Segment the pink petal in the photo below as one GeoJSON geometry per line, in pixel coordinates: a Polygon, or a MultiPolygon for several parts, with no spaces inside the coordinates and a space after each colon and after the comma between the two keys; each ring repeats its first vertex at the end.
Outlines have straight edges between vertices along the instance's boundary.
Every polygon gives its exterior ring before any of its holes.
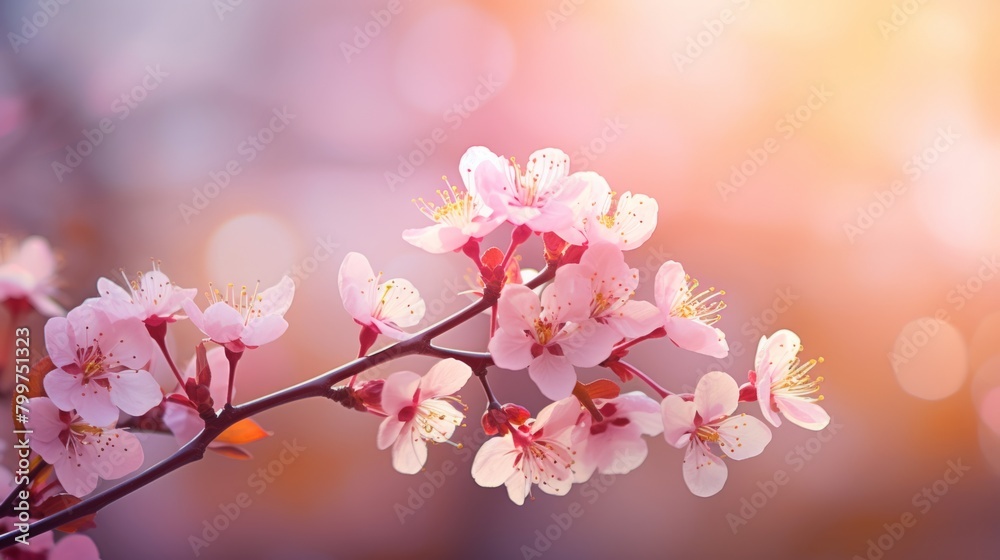
{"type": "Polygon", "coordinates": [[[434,254],[449,253],[462,247],[469,239],[471,235],[465,234],[460,228],[438,223],[424,228],[407,229],[402,232],[403,239],[414,246],[434,254]]]}
{"type": "Polygon", "coordinates": [[[554,148],[544,148],[534,152],[529,156],[528,161],[524,168],[524,175],[529,181],[533,181],[538,191],[542,192],[554,189],[561,180],[568,176],[569,170],[569,156],[561,150],[554,148]]]}
{"type": "Polygon", "coordinates": [[[699,380],[694,393],[694,401],[696,408],[704,424],[730,415],[737,409],[739,397],[739,387],[733,378],[724,372],[714,371],[706,374],[699,380]]]}
{"type": "Polygon", "coordinates": [[[555,280],[542,291],[541,302],[544,311],[543,318],[553,323],[561,323],[570,321],[579,322],[585,321],[590,317],[591,305],[593,294],[591,282],[584,268],[570,268],[569,270],[561,269],[557,272],[555,280]]]}
{"type": "Polygon", "coordinates": [[[476,483],[484,487],[497,487],[506,482],[515,472],[514,462],[520,451],[514,447],[511,436],[495,437],[486,441],[480,448],[475,457],[471,469],[472,475],[476,483]]]}
{"type": "Polygon", "coordinates": [[[76,347],[73,340],[71,327],[67,319],[63,317],[52,317],[46,323],[44,329],[44,338],[47,351],[55,366],[64,367],[76,363],[77,358],[76,347]]]}
{"type": "MultiPolygon", "coordinates": [[[[414,404],[414,397],[421,381],[421,377],[416,373],[409,371],[401,371],[392,374],[386,378],[382,393],[382,409],[391,417],[395,417],[403,409],[414,404]]],[[[420,397],[422,401],[425,397],[422,393],[420,397]]]]}
{"type": "Polygon", "coordinates": [[[131,433],[120,429],[106,430],[100,437],[100,443],[93,443],[87,447],[93,454],[91,458],[90,470],[98,474],[105,480],[114,480],[127,475],[139,469],[142,465],[144,458],[143,449],[137,437],[131,433]]]}
{"type": "Polygon", "coordinates": [[[273,341],[280,337],[288,329],[288,322],[280,315],[275,314],[273,315],[266,315],[252,319],[243,330],[240,340],[248,347],[253,348],[258,347],[273,341]]]}
{"type": "Polygon", "coordinates": [[[529,364],[529,376],[535,383],[544,396],[553,400],[563,399],[571,395],[577,379],[575,369],[566,356],[556,356],[546,350],[529,364]]]}
{"type": "Polygon", "coordinates": [[[505,329],[500,329],[494,335],[488,344],[488,349],[497,367],[514,371],[525,369],[529,366],[534,358],[532,354],[532,348],[535,344],[535,340],[521,331],[509,331],[505,329]]]}
{"type": "Polygon", "coordinates": [[[38,236],[31,236],[24,239],[14,260],[18,264],[28,271],[39,281],[47,280],[55,272],[56,264],[55,257],[50,245],[45,238],[38,236]]]}
{"type": "Polygon", "coordinates": [[[723,331],[696,320],[676,317],[670,317],[665,324],[668,336],[673,343],[683,349],[718,358],[723,358],[728,355],[729,349],[723,331]]]}
{"type": "Polygon", "coordinates": [[[648,436],[658,436],[664,431],[664,425],[661,404],[641,391],[632,391],[610,400],[619,408],[619,416],[624,416],[639,427],[641,433],[648,436]]]}
{"type": "Polygon", "coordinates": [[[392,464],[397,471],[403,474],[416,474],[423,468],[427,458],[427,443],[422,439],[413,423],[407,423],[406,427],[399,435],[392,448],[392,464]]]}
{"type": "Polygon", "coordinates": [[[289,309],[293,299],[295,291],[295,283],[289,276],[285,275],[279,281],[276,285],[264,290],[258,294],[258,301],[254,303],[254,309],[260,312],[262,316],[275,315],[283,316],[289,309]]]}
{"type": "Polygon", "coordinates": [[[107,379],[110,385],[110,401],[124,412],[133,416],[141,416],[160,403],[163,399],[161,388],[150,373],[144,370],[134,370],[109,375],[107,379]]]}
{"type": "Polygon", "coordinates": [[[780,427],[781,423],[781,419],[778,413],[772,406],[773,402],[771,374],[774,368],[770,368],[764,373],[757,373],[756,382],[758,401],[763,416],[775,427],[780,427]]]}
{"type": "Polygon", "coordinates": [[[755,369],[758,375],[769,374],[772,383],[779,382],[783,379],[790,369],[790,365],[794,360],[801,347],[801,342],[798,336],[791,331],[783,329],[776,332],[770,337],[762,337],[759,343],[755,360],[755,369]]]}
{"type": "Polygon", "coordinates": [[[666,441],[671,445],[678,448],[682,447],[688,442],[690,435],[696,428],[694,421],[697,410],[693,402],[687,401],[676,395],[668,395],[661,404],[663,423],[663,434],[666,441]]]}
{"type": "Polygon", "coordinates": [[[505,482],[506,487],[509,499],[518,506],[523,505],[526,497],[530,494],[532,484],[526,473],[521,470],[515,470],[505,482]]]}
{"type": "Polygon", "coordinates": [[[378,428],[376,444],[378,449],[383,450],[388,448],[394,444],[397,439],[401,437],[401,431],[408,423],[399,421],[395,414],[383,419],[378,428]]]}
{"type": "Polygon", "coordinates": [[[663,315],[656,306],[649,302],[641,301],[627,301],[619,308],[605,316],[606,322],[624,338],[637,338],[645,335],[664,325],[663,315]]]}
{"type": "Polygon", "coordinates": [[[34,309],[41,315],[49,317],[61,316],[66,314],[65,309],[48,296],[34,292],[28,296],[29,301],[34,309]]]}
{"type": "Polygon", "coordinates": [[[70,411],[75,408],[72,398],[73,396],[82,392],[82,374],[78,375],[72,375],[61,369],[55,369],[43,377],[43,385],[46,394],[57,407],[61,410],[70,411]]]}
{"type": "Polygon", "coordinates": [[[498,303],[498,324],[501,329],[506,329],[513,332],[527,330],[534,332],[534,321],[539,318],[541,307],[539,296],[526,286],[519,284],[508,284],[503,287],[498,303]]]}
{"type": "Polygon", "coordinates": [[[572,226],[574,218],[573,210],[567,205],[557,200],[551,200],[543,206],[537,209],[537,214],[523,221],[532,231],[540,233],[566,230],[572,226]]]}
{"type": "Polygon", "coordinates": [[[139,319],[133,317],[113,322],[102,342],[102,349],[105,353],[105,363],[111,368],[124,367],[132,369],[143,367],[149,362],[155,349],[154,343],[144,325],[139,319]]]}
{"type": "Polygon", "coordinates": [[[370,301],[368,292],[375,289],[375,275],[368,260],[361,253],[350,252],[345,257],[341,265],[338,276],[338,284],[341,297],[346,310],[353,318],[366,324],[370,324],[370,317],[373,311],[370,301]]]}
{"type": "Polygon", "coordinates": [[[693,494],[700,497],[708,497],[716,494],[723,488],[728,476],[728,469],[724,462],[707,450],[706,445],[694,441],[688,448],[684,458],[683,469],[684,479],[688,487],[693,494]]]}
{"type": "Polygon", "coordinates": [[[57,462],[53,465],[58,480],[67,492],[77,497],[84,497],[95,489],[100,477],[89,468],[89,464],[84,462],[86,457],[79,458],[75,455],[71,455],[57,462]]]}
{"type": "Polygon", "coordinates": [[[194,326],[204,333],[206,329],[205,318],[201,309],[194,303],[192,299],[188,298],[183,301],[181,305],[184,311],[194,326]]]}
{"type": "Polygon", "coordinates": [[[209,306],[204,313],[204,324],[201,330],[213,341],[219,344],[239,340],[243,332],[244,326],[244,320],[240,312],[224,302],[218,302],[209,306]]]}
{"type": "Polygon", "coordinates": [[[488,149],[482,146],[475,146],[469,148],[463,155],[459,163],[459,171],[467,191],[472,195],[483,194],[483,190],[482,186],[477,184],[475,177],[476,171],[480,164],[486,162],[494,168],[499,169],[499,163],[501,158],[488,149]]]}
{"type": "Polygon", "coordinates": [[[789,421],[803,428],[816,431],[825,429],[828,425],[830,421],[830,416],[822,407],[815,403],[799,399],[776,396],[775,401],[779,409],[789,421]]]}
{"type": "Polygon", "coordinates": [[[592,445],[588,447],[589,458],[595,463],[599,472],[603,474],[626,474],[639,467],[647,457],[648,449],[646,442],[640,438],[625,438],[608,436],[606,431],[603,437],[599,438],[600,445],[592,445]]]}
{"type": "Polygon", "coordinates": [[[765,423],[754,417],[744,414],[729,418],[719,425],[718,430],[721,437],[719,444],[723,452],[733,459],[740,460],[756,456],[761,453],[772,438],[772,433],[765,423]]]}
{"type": "Polygon", "coordinates": [[[393,278],[378,286],[381,297],[381,308],[376,317],[390,324],[404,328],[416,325],[424,316],[426,307],[424,302],[415,286],[410,281],[400,278],[393,278]]]}
{"type": "Polygon", "coordinates": [[[69,429],[66,423],[60,419],[60,411],[50,399],[42,397],[29,399],[28,409],[31,413],[25,427],[33,431],[30,441],[30,447],[48,463],[53,464],[66,453],[66,444],[60,440],[61,434],[69,429]]]}
{"type": "Polygon", "coordinates": [[[463,362],[450,358],[441,361],[431,367],[428,373],[424,375],[420,382],[421,395],[422,399],[434,398],[454,394],[466,385],[472,374],[471,368],[463,362]]]}
{"type": "Polygon", "coordinates": [[[665,316],[669,316],[674,307],[678,304],[678,300],[683,300],[688,293],[687,286],[686,274],[681,264],[674,261],[667,261],[660,266],[656,275],[654,291],[656,304],[665,316]]]}
{"type": "Polygon", "coordinates": [[[572,364],[578,367],[595,367],[609,357],[614,346],[622,338],[620,334],[608,325],[602,324],[594,320],[589,320],[581,324],[578,324],[568,338],[559,338],[559,344],[566,356],[572,364]]]}

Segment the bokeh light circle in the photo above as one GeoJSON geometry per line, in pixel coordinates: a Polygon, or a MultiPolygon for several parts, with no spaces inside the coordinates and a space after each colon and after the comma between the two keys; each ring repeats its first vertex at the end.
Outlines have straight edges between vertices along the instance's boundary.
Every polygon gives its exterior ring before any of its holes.
{"type": "Polygon", "coordinates": [[[232,218],[220,226],[210,237],[205,254],[205,267],[209,278],[220,285],[228,282],[249,284],[260,280],[262,289],[274,284],[291,268],[296,251],[295,237],[289,227],[280,220],[267,214],[246,214],[232,218]]]}
{"type": "Polygon", "coordinates": [[[968,360],[965,342],[960,332],[953,326],[929,317],[925,317],[908,323],[898,335],[889,358],[900,386],[908,393],[916,397],[929,400],[939,400],[952,395],[963,385],[968,372],[968,360]]]}

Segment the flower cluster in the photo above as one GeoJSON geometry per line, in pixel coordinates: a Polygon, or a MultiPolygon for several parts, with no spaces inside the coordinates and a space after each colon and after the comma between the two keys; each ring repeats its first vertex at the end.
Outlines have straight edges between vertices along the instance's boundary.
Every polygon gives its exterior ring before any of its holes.
{"type": "MultiPolygon", "coordinates": [[[[0,525],[17,530],[31,520],[12,509],[13,498],[28,486],[33,511],[45,519],[77,503],[69,530],[87,529],[93,517],[74,514],[101,501],[86,499],[102,481],[123,479],[144,463],[142,441],[147,433],[172,434],[184,451],[209,449],[236,459],[250,456],[242,446],[270,434],[250,418],[253,413],[310,396],[323,396],[382,419],[375,433],[378,449],[391,449],[391,464],[400,473],[415,474],[425,467],[431,444],[451,443],[457,429],[465,427],[468,408],[457,394],[476,377],[488,400],[480,425],[489,438],[479,449],[471,466],[472,478],[483,487],[505,486],[510,499],[520,506],[536,489],[558,496],[598,474],[624,474],[639,468],[648,456],[648,438],[662,437],[668,445],[683,450],[681,474],[691,493],[705,498],[723,490],[730,463],[762,454],[783,419],[808,430],[822,430],[830,421],[812,371],[823,359],[800,361],[801,340],[788,329],[761,338],[746,384],[719,370],[701,376],[693,393],[667,391],[663,363],[644,369],[626,361],[634,346],[669,343],[681,349],[721,359],[730,353],[724,332],[716,326],[725,307],[722,291],[701,288],[676,261],[662,263],[653,277],[651,302],[636,297],[642,275],[625,256],[651,239],[657,224],[658,202],[644,194],[618,193],[596,172],[570,173],[570,158],[557,148],[539,149],[522,162],[473,146],[458,163],[462,185],[439,190],[440,205],[418,198],[416,207],[433,224],[402,231],[403,240],[432,254],[460,253],[472,261],[471,306],[419,331],[427,307],[413,283],[401,278],[384,279],[359,252],[345,255],[337,283],[345,310],[358,326],[358,359],[307,382],[234,408],[236,367],[246,352],[282,337],[296,285],[286,276],[270,288],[210,287],[204,309],[195,302],[196,290],[177,287],[154,261],[152,269],[123,284],[99,278],[96,296],[67,311],[57,302],[56,259],[47,242],[37,237],[0,245],[0,301],[13,318],[32,311],[48,318],[43,331],[47,357],[31,365],[26,394],[18,394],[14,403],[30,412],[22,426],[31,432],[29,456],[21,455],[32,477],[0,473],[11,495],[0,507],[0,525]],[[501,405],[489,376],[518,376],[522,370],[547,403],[534,415],[515,398],[501,405]],[[483,316],[485,352],[436,346],[434,337],[483,316]],[[186,319],[205,336],[181,373],[171,353],[173,326],[186,319]],[[423,373],[401,371],[360,380],[357,375],[403,355],[421,354],[437,360],[423,373]],[[509,231],[508,247],[482,247],[486,237],[509,231]],[[534,245],[543,267],[521,267],[534,245]],[[738,409],[756,401],[764,420],[738,409]],[[391,347],[373,351],[381,336],[391,339],[391,347]]],[[[17,547],[0,550],[0,558],[98,558],[96,546],[81,534],[54,541],[50,535],[36,535],[32,551],[17,547]]]]}
{"type": "MultiPolygon", "coordinates": [[[[208,308],[203,312],[193,301],[196,290],[179,288],[155,264],[131,281],[123,274],[124,286],[104,277],[97,281],[97,295],[67,312],[53,300],[55,258],[48,243],[34,236],[23,241],[19,250],[0,264],[0,300],[13,312],[33,311],[50,316],[43,329],[47,358],[37,363],[30,374],[31,394],[17,396],[25,413],[24,430],[28,430],[34,477],[19,477],[30,489],[32,511],[55,512],[50,504],[61,503],[63,509],[95,491],[100,480],[117,480],[139,469],[144,461],[141,432],[173,433],[182,445],[202,431],[208,418],[231,399],[236,360],[244,351],[277,339],[288,326],[283,317],[291,302],[295,286],[287,276],[275,287],[254,294],[229,287],[225,294],[213,290],[208,308]],[[183,377],[176,368],[167,344],[167,326],[187,318],[219,347],[207,352],[202,343],[183,377]],[[162,385],[154,374],[170,368],[176,382],[162,385]]],[[[31,539],[30,558],[98,558],[91,540],[81,535],[64,538],[56,544],[48,534],[31,539]]],[[[212,445],[229,451],[230,456],[247,456],[236,444],[250,442],[264,434],[263,430],[243,430],[240,438],[218,438],[212,445]]],[[[20,491],[6,472],[9,490],[20,491]]],[[[5,557],[21,558],[18,547],[5,557]]],[[[14,522],[3,519],[5,526],[12,527],[14,522]]]]}
{"type": "MultiPolygon", "coordinates": [[[[796,335],[784,329],[761,339],[753,369],[743,387],[726,372],[714,371],[701,377],[693,394],[670,393],[657,380],[661,372],[646,373],[624,360],[633,346],[665,338],[681,349],[721,359],[730,353],[724,332],[715,326],[725,305],[722,291],[701,288],[676,261],[663,262],[654,276],[653,302],[636,299],[640,272],[627,264],[626,254],[651,238],[657,224],[657,201],[643,194],[615,193],[604,178],[593,172],[570,173],[569,156],[553,147],[533,152],[524,163],[501,157],[484,147],[473,147],[461,158],[459,169],[464,188],[451,185],[438,193],[443,203],[414,202],[433,225],[405,230],[402,239],[433,254],[459,252],[468,256],[478,271],[476,294],[492,308],[487,354],[440,349],[430,354],[444,358],[423,377],[407,371],[349,386],[351,406],[384,417],[376,438],[380,449],[392,448],[393,466],[402,473],[416,473],[427,460],[427,443],[447,442],[465,415],[449,401],[475,373],[486,389],[489,401],[482,428],[493,437],[480,448],[471,469],[475,481],[484,487],[506,486],[510,500],[521,505],[534,488],[559,496],[596,474],[624,474],[640,466],[647,456],[647,436],[662,436],[669,445],[684,449],[682,475],[688,487],[696,496],[710,496],[722,490],[729,470],[722,456],[739,461],[763,453],[782,417],[808,430],[822,430],[831,420],[820,406],[819,383],[809,373],[821,360],[798,361],[801,345],[796,335]],[[487,381],[488,365],[508,372],[524,371],[549,403],[534,418],[524,406],[498,403],[487,381]],[[534,235],[542,237],[547,276],[527,284],[520,276],[517,251],[534,235]],[[638,377],[656,397],[639,390],[623,393],[620,383],[605,379],[583,383],[584,370],[600,367],[615,373],[623,385],[638,377]],[[511,230],[508,250],[492,247],[482,252],[481,241],[507,223],[511,230]],[[766,422],[738,410],[740,404],[756,401],[766,422]]],[[[419,324],[426,308],[415,286],[403,279],[382,281],[362,255],[350,253],[340,269],[340,290],[346,310],[361,327],[359,356],[365,356],[381,334],[400,341],[422,336],[403,330],[419,324]]]]}

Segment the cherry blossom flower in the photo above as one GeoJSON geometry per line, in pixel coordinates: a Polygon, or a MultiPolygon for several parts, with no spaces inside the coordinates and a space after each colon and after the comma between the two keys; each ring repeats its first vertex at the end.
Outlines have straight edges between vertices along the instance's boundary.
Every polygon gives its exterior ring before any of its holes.
{"type": "Polygon", "coordinates": [[[590,284],[590,317],[602,323],[610,326],[623,337],[636,338],[647,334],[664,324],[659,308],[649,302],[630,300],[638,283],[638,270],[629,268],[620,249],[613,244],[602,242],[589,247],[578,264],[564,265],[557,274],[576,275],[586,279],[590,284]]]}
{"type": "Polygon", "coordinates": [[[44,328],[46,348],[53,363],[58,368],[45,375],[43,382],[46,393],[59,408],[66,411],[75,410],[88,422],[100,426],[112,424],[118,419],[118,409],[134,416],[142,415],[162,401],[162,393],[158,384],[146,369],[153,352],[152,341],[141,322],[135,319],[113,321],[100,309],[84,304],[70,311],[67,317],[54,317],[48,320],[44,328]]]}
{"type": "MultiPolygon", "coordinates": [[[[172,432],[177,442],[182,445],[188,443],[204,429],[205,423],[194,408],[168,399],[164,403],[163,421],[172,432]]],[[[206,355],[211,374],[211,383],[209,387],[209,392],[217,410],[226,402],[227,396],[229,363],[223,347],[216,347],[207,351],[206,355]]],[[[193,357],[184,371],[184,379],[196,379],[197,373],[197,357],[193,357]]],[[[213,442],[208,445],[212,448],[217,442],[213,442]]],[[[183,386],[179,390],[183,396],[183,386]]]]}
{"type": "Polygon", "coordinates": [[[812,359],[802,364],[797,356],[802,349],[799,337],[789,330],[779,330],[770,337],[762,337],[755,357],[755,370],[750,377],[757,390],[757,398],[764,416],[775,427],[780,426],[781,420],[778,413],[782,413],[789,421],[803,428],[819,431],[827,427],[831,416],[817,403],[823,400],[823,395],[812,396],[820,390],[821,377],[812,380],[808,372],[824,359],[812,359]]]}
{"type": "Polygon", "coordinates": [[[395,339],[406,339],[409,335],[400,329],[416,325],[423,317],[425,310],[425,304],[413,284],[404,279],[395,278],[382,282],[382,274],[375,275],[369,262],[362,254],[351,252],[345,258],[339,272],[339,289],[345,308],[357,323],[362,326],[395,339]]]}
{"type": "MultiPolygon", "coordinates": [[[[439,205],[429,202],[421,198],[414,201],[422,213],[436,223],[423,228],[403,230],[403,239],[417,247],[432,253],[446,253],[460,249],[471,239],[481,239],[490,233],[506,220],[502,217],[493,216],[494,212],[485,203],[476,190],[470,174],[462,173],[466,183],[467,191],[460,191],[455,185],[436,192],[443,202],[439,205]]],[[[467,153],[460,163],[460,167],[474,165],[475,153],[467,153]]]]}
{"type": "Polygon", "coordinates": [[[674,261],[666,261],[660,268],[655,279],[655,301],[664,316],[667,335],[674,344],[681,348],[721,359],[728,355],[729,349],[724,332],[712,326],[722,317],[718,314],[725,306],[724,302],[714,299],[726,293],[721,291],[717,292],[712,288],[696,293],[699,283],[686,275],[682,266],[674,261]]]}
{"type": "Polygon", "coordinates": [[[574,451],[570,449],[572,432],[580,410],[579,402],[574,398],[567,398],[550,404],[541,411],[535,419],[508,430],[505,435],[490,439],[481,446],[473,462],[472,473],[474,480],[482,487],[497,487],[502,484],[506,485],[509,497],[515,504],[523,505],[524,501],[531,493],[533,485],[537,485],[543,492],[554,495],[566,495],[573,484],[574,451]]]}
{"type": "Polygon", "coordinates": [[[66,311],[51,298],[56,292],[55,281],[56,259],[49,244],[43,237],[32,236],[24,239],[18,248],[0,240],[0,302],[19,310],[29,306],[41,314],[49,317],[65,315],[66,311]]]}
{"type": "Polygon", "coordinates": [[[529,156],[527,165],[523,169],[512,159],[508,160],[495,154],[484,147],[473,147],[468,150],[462,160],[461,170],[470,190],[476,190],[490,208],[507,221],[517,226],[526,225],[534,232],[546,232],[562,230],[571,226],[574,218],[573,203],[582,193],[583,185],[576,181],[568,182],[569,158],[563,151],[553,148],[537,150],[529,156]]]}
{"type": "Polygon", "coordinates": [[[466,416],[448,400],[461,402],[450,396],[462,388],[472,375],[471,367],[455,359],[446,359],[437,363],[422,377],[413,372],[407,371],[396,372],[387,378],[381,392],[381,407],[386,416],[378,430],[377,444],[379,449],[392,448],[392,463],[397,471],[406,474],[414,474],[420,471],[427,459],[427,441],[439,443],[448,442],[456,427],[460,425],[466,416]]]}
{"type": "Polygon", "coordinates": [[[50,398],[40,397],[29,400],[30,417],[25,426],[33,431],[30,441],[31,448],[53,467],[60,484],[72,495],[82,497],[93,491],[99,479],[111,480],[120,478],[138,469],[142,464],[144,457],[140,443],[134,435],[124,430],[113,428],[114,422],[102,427],[88,423],[73,411],[61,411],[50,398]]]}
{"type": "Polygon", "coordinates": [[[585,482],[596,471],[602,474],[627,474],[643,463],[648,453],[647,445],[642,436],[658,436],[663,430],[661,404],[640,391],[635,391],[610,399],[595,399],[594,404],[603,418],[598,422],[589,411],[582,411],[575,430],[574,441],[581,442],[575,470],[576,482],[585,482]]]}
{"type": "Polygon", "coordinates": [[[97,287],[100,297],[87,300],[87,303],[100,306],[113,318],[135,317],[150,326],[157,326],[163,323],[173,322],[182,317],[178,315],[181,310],[183,301],[195,297],[197,289],[183,289],[171,283],[168,277],[159,269],[159,265],[154,261],[152,270],[138,275],[137,279],[130,282],[123,272],[123,276],[127,289],[104,277],[98,280],[97,287]]]}
{"type": "Polygon", "coordinates": [[[295,288],[294,281],[286,275],[277,284],[259,293],[255,289],[252,295],[244,285],[237,293],[233,284],[229,284],[225,294],[216,289],[208,296],[211,303],[204,312],[190,299],[183,300],[182,306],[193,324],[212,341],[225,347],[232,353],[241,353],[248,348],[252,349],[276,340],[284,333],[288,326],[284,316],[291,304],[295,288]]]}
{"type": "Polygon", "coordinates": [[[739,389],[734,379],[722,372],[710,372],[702,377],[696,386],[693,403],[675,395],[669,395],[662,401],[662,409],[664,428],[663,435],[668,443],[678,448],[686,448],[683,466],[684,480],[693,494],[702,497],[714,495],[722,489],[728,476],[728,467],[713,451],[709,444],[714,443],[729,457],[738,461],[759,455],[771,439],[771,433],[765,423],[756,418],[741,414],[732,417],[738,405],[739,389]]]}
{"type": "Polygon", "coordinates": [[[566,190],[579,194],[571,205],[574,215],[572,226],[557,232],[564,240],[575,245],[603,243],[610,243],[625,251],[637,248],[650,238],[657,224],[658,205],[655,199],[645,195],[626,192],[620,195],[612,191],[606,180],[595,172],[578,172],[566,179],[566,190]]]}
{"type": "Polygon", "coordinates": [[[576,274],[563,274],[560,268],[553,283],[544,290],[541,297],[524,285],[505,285],[498,303],[497,330],[488,346],[497,367],[511,370],[528,369],[530,377],[546,397],[557,401],[570,395],[577,379],[575,367],[594,367],[607,358],[621,335],[609,326],[589,318],[591,307],[591,286],[588,280],[576,274]]]}

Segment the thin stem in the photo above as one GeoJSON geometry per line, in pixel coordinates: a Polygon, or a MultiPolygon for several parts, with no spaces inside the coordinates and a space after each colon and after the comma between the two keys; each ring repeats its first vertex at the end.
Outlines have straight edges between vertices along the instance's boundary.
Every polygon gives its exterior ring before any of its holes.
{"type": "Polygon", "coordinates": [[[511,240],[508,248],[500,267],[501,271],[506,271],[506,268],[510,261],[517,247],[524,243],[530,236],[532,231],[528,226],[522,224],[522,225],[515,227],[511,234],[511,240]]]}
{"type": "Polygon", "coordinates": [[[166,326],[166,321],[162,325],[162,330],[159,326],[155,327],[147,326],[147,330],[160,349],[166,361],[178,382],[180,389],[183,390],[185,385],[184,380],[170,354],[167,348],[165,340],[166,326]]]}
{"type": "Polygon", "coordinates": [[[227,394],[226,407],[231,407],[235,381],[235,376],[237,364],[239,360],[242,356],[244,352],[233,352],[226,348],[224,352],[229,364],[229,372],[227,394]]]}
{"type": "MultiPolygon", "coordinates": [[[[131,479],[105,490],[59,512],[32,523],[29,528],[29,534],[36,536],[96,512],[180,468],[203,458],[209,444],[227,428],[240,421],[270,409],[306,398],[326,396],[334,385],[368,369],[406,355],[424,353],[433,355],[437,352],[459,353],[463,351],[440,349],[429,344],[433,338],[469,320],[494,304],[496,298],[486,296],[440,322],[414,334],[410,339],[398,342],[367,356],[355,360],[304,382],[239,406],[223,408],[214,418],[208,420],[204,429],[193,439],[172,455],[131,479]]],[[[554,277],[556,266],[546,268],[526,285],[530,288],[536,287],[554,277]]],[[[0,550],[16,544],[15,538],[23,533],[13,530],[0,536],[0,550]]]]}
{"type": "Polygon", "coordinates": [[[620,361],[620,364],[625,367],[634,375],[646,383],[655,391],[659,394],[661,398],[665,398],[674,393],[672,393],[661,386],[634,366],[623,361],[620,361]]]}
{"type": "Polygon", "coordinates": [[[643,341],[651,339],[660,338],[667,335],[664,327],[660,327],[649,333],[622,344],[615,347],[614,351],[618,351],[625,350],[643,341]]]}
{"type": "Polygon", "coordinates": [[[501,406],[492,389],[487,379],[487,374],[485,370],[484,370],[476,375],[480,380],[486,393],[489,403],[488,408],[494,408],[499,409],[501,406]]]}

